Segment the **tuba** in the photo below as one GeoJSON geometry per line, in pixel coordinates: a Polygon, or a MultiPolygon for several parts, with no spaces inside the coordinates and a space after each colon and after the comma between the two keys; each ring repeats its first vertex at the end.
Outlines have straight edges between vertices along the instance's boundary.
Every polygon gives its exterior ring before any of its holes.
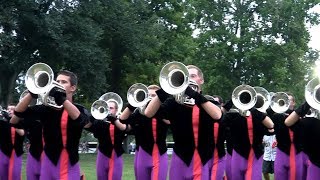
{"type": "Polygon", "coordinates": [[[91,113],[94,118],[99,120],[103,120],[104,119],[110,114],[108,104],[110,102],[115,102],[118,108],[116,115],[117,115],[121,112],[123,104],[122,98],[117,94],[113,92],[109,92],[102,95],[102,96],[91,105],[91,113]]]}
{"type": "Polygon", "coordinates": [[[25,77],[25,84],[28,90],[31,92],[40,96],[42,100],[40,101],[45,105],[60,109],[64,106],[58,106],[55,102],[55,101],[54,97],[50,96],[50,92],[53,88],[57,88],[61,91],[65,91],[64,87],[60,84],[55,81],[54,80],[54,74],[51,68],[51,67],[44,63],[37,63],[33,65],[27,70],[25,77]]]}
{"type": "Polygon", "coordinates": [[[270,106],[273,111],[277,113],[284,113],[289,109],[290,103],[289,96],[284,92],[277,92],[272,95],[271,100],[270,106]]]}
{"type": "Polygon", "coordinates": [[[270,105],[271,100],[269,92],[264,88],[262,87],[254,87],[255,91],[257,92],[256,97],[257,95],[257,100],[254,106],[255,108],[261,112],[266,113],[266,111],[270,105]]]}

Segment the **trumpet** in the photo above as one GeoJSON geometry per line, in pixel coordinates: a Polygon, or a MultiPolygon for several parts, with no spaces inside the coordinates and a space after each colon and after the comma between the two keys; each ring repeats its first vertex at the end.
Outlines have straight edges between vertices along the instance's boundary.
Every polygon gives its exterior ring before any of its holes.
{"type": "Polygon", "coordinates": [[[277,113],[284,113],[289,109],[290,103],[289,96],[284,92],[277,92],[272,95],[271,100],[270,106],[273,111],[277,113]]]}
{"type": "Polygon", "coordinates": [[[117,116],[121,112],[123,104],[122,98],[117,94],[113,92],[109,92],[102,95],[102,96],[91,105],[91,113],[94,118],[99,120],[103,120],[104,119],[110,114],[108,104],[109,102],[113,102],[115,103],[117,107],[117,113],[116,111],[117,116]]]}
{"type": "Polygon", "coordinates": [[[57,88],[60,90],[65,92],[65,88],[60,84],[58,82],[54,81],[54,74],[51,68],[51,67],[44,63],[36,63],[29,68],[26,73],[25,80],[25,84],[28,90],[33,93],[38,94],[41,98],[41,102],[45,105],[60,109],[64,106],[58,106],[55,101],[54,97],[50,96],[50,92],[53,88],[57,88]]]}

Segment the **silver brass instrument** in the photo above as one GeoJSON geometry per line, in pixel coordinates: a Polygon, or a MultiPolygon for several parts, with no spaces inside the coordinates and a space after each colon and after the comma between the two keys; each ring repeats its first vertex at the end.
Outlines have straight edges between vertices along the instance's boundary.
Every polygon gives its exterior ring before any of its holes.
{"type": "Polygon", "coordinates": [[[320,85],[319,78],[313,78],[315,79],[310,80],[307,84],[305,88],[305,98],[308,104],[313,108],[317,110],[320,110],[320,85]]]}
{"type": "Polygon", "coordinates": [[[319,110],[315,109],[312,107],[311,107],[309,111],[306,115],[306,117],[311,117],[315,118],[320,119],[320,114],[319,110]]]}
{"type": "Polygon", "coordinates": [[[184,64],[179,62],[173,61],[174,62],[167,63],[161,70],[159,78],[160,85],[163,90],[169,94],[174,95],[179,94],[185,91],[189,84],[189,72],[187,68],[184,64]]]}
{"type": "Polygon", "coordinates": [[[108,116],[109,112],[108,107],[108,103],[106,101],[102,100],[96,100],[91,106],[91,113],[94,118],[99,120],[103,120],[104,119],[108,116]]]}
{"type": "Polygon", "coordinates": [[[127,97],[128,103],[134,107],[141,107],[145,105],[149,100],[150,99],[148,95],[148,90],[147,86],[141,83],[135,83],[137,84],[133,84],[128,90],[127,93],[127,97]]]}
{"type": "Polygon", "coordinates": [[[232,101],[233,103],[238,109],[243,110],[248,110],[252,108],[256,104],[257,98],[257,93],[254,88],[248,85],[240,85],[233,90],[232,97],[232,101]]]}
{"type": "MultiPolygon", "coordinates": [[[[31,106],[43,104],[42,101],[43,97],[42,99],[41,94],[37,95],[40,96],[36,99],[32,99],[31,103],[28,105],[31,106]]],[[[19,103],[29,92],[27,89],[25,90],[21,93],[19,99],[19,103]]]]}
{"type": "Polygon", "coordinates": [[[290,103],[289,96],[284,92],[277,92],[272,95],[271,100],[270,106],[273,111],[277,113],[284,113],[289,109],[290,103]]]}
{"type": "Polygon", "coordinates": [[[123,106],[123,102],[121,97],[116,93],[112,92],[110,92],[103,94],[99,99],[99,100],[103,100],[107,102],[107,103],[110,102],[114,102],[116,103],[118,108],[117,113],[116,115],[120,114],[121,111],[123,106]]]}
{"type": "MultiPolygon", "coordinates": [[[[184,90],[182,93],[176,94],[175,93],[174,97],[176,101],[177,102],[181,104],[194,105],[195,103],[195,99],[191,98],[184,93],[184,90]]],[[[190,79],[189,81],[189,85],[194,91],[198,91],[199,87],[197,83],[194,81],[190,79]]]]}
{"type": "Polygon", "coordinates": [[[25,80],[25,84],[29,91],[42,97],[42,103],[45,105],[60,109],[64,106],[58,106],[55,102],[54,98],[49,95],[51,90],[54,88],[58,88],[61,91],[65,91],[64,86],[63,86],[55,81],[54,80],[54,74],[51,68],[51,67],[44,63],[36,63],[29,68],[26,73],[25,80]]]}
{"type": "Polygon", "coordinates": [[[269,106],[270,106],[271,100],[269,92],[264,88],[262,87],[254,87],[254,88],[257,93],[256,96],[257,94],[257,99],[256,103],[254,107],[261,112],[265,113],[269,106]]]}
{"type": "Polygon", "coordinates": [[[102,95],[102,96],[91,105],[91,112],[92,116],[96,119],[101,120],[105,119],[110,113],[108,109],[109,108],[108,105],[109,102],[113,102],[116,103],[118,108],[117,112],[116,116],[117,115],[121,112],[123,104],[122,98],[117,94],[113,92],[109,92],[102,95]]]}

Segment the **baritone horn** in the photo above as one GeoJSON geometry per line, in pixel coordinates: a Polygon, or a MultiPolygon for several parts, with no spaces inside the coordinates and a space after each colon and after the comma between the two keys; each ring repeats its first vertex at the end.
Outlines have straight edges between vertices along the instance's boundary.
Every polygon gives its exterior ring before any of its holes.
{"type": "Polygon", "coordinates": [[[25,84],[28,90],[32,93],[37,94],[42,97],[42,103],[45,105],[60,109],[61,107],[62,109],[63,105],[59,106],[56,103],[54,97],[53,97],[49,95],[51,90],[55,88],[56,88],[60,91],[61,91],[65,92],[65,88],[60,84],[58,82],[54,81],[54,74],[50,66],[44,63],[36,63],[29,68],[26,73],[25,80],[25,84]]]}
{"type": "Polygon", "coordinates": [[[307,83],[307,84],[305,88],[305,98],[307,102],[313,109],[320,110],[320,87],[319,78],[315,78],[311,80],[307,83]]]}
{"type": "Polygon", "coordinates": [[[232,101],[235,106],[240,110],[242,111],[246,111],[254,107],[257,101],[257,94],[256,90],[252,87],[248,85],[239,85],[233,90],[232,95],[232,101]]]}
{"type": "Polygon", "coordinates": [[[277,92],[272,95],[271,100],[270,106],[273,111],[277,113],[284,113],[289,109],[290,103],[289,97],[287,93],[283,92],[277,92]]]}
{"type": "Polygon", "coordinates": [[[148,95],[148,90],[147,86],[141,83],[135,83],[128,89],[127,94],[127,99],[129,104],[134,107],[141,107],[147,104],[147,103],[150,99],[148,95]]]}
{"type": "Polygon", "coordinates": [[[255,90],[257,94],[256,93],[257,99],[257,100],[254,106],[258,111],[265,113],[268,108],[270,105],[271,100],[269,92],[264,88],[262,87],[254,87],[255,90]]]}
{"type": "Polygon", "coordinates": [[[175,61],[166,64],[161,70],[159,78],[160,85],[163,90],[169,94],[174,95],[178,94],[183,93],[188,86],[189,84],[189,72],[186,66],[182,63],[175,61]]]}

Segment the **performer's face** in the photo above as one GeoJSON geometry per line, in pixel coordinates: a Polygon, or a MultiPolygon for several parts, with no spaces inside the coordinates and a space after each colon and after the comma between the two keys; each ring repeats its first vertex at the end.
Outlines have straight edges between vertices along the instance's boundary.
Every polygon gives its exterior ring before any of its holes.
{"type": "Polygon", "coordinates": [[[56,80],[59,84],[63,85],[66,91],[67,96],[69,94],[73,94],[75,92],[76,88],[76,86],[75,85],[71,85],[70,78],[69,76],[64,75],[60,74],[59,77],[58,75],[56,80]]]}
{"type": "Polygon", "coordinates": [[[188,68],[190,79],[193,80],[200,86],[204,83],[203,79],[198,75],[198,70],[194,68],[190,68],[189,70],[188,68]]]}
{"type": "Polygon", "coordinates": [[[148,89],[149,98],[153,99],[153,98],[157,96],[156,91],[155,93],[156,89],[148,89]]]}
{"type": "Polygon", "coordinates": [[[108,108],[110,114],[114,115],[115,116],[117,112],[117,110],[116,103],[111,101],[112,102],[108,102],[108,106],[109,110],[108,108]]]}
{"type": "Polygon", "coordinates": [[[8,111],[10,117],[12,117],[12,116],[14,113],[15,106],[11,105],[7,107],[7,111],[8,111]]]}
{"type": "Polygon", "coordinates": [[[294,98],[293,97],[289,95],[289,109],[294,110],[295,104],[294,98]]]}

